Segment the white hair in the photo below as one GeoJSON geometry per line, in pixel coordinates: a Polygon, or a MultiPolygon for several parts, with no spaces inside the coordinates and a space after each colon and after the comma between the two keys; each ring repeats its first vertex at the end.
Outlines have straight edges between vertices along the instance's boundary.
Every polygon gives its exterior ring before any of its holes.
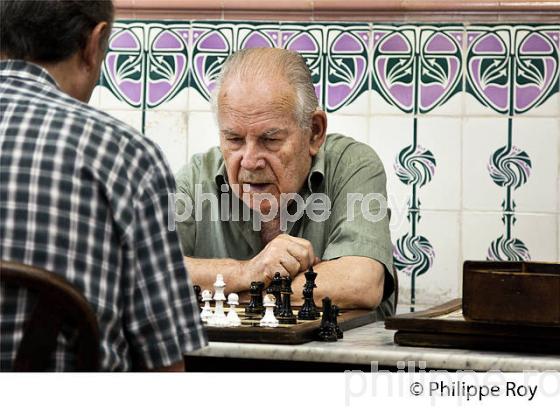
{"type": "Polygon", "coordinates": [[[231,78],[269,78],[275,75],[283,76],[292,86],[296,96],[296,100],[294,116],[299,125],[303,129],[311,127],[311,117],[314,111],[320,108],[313,84],[310,72],[302,56],[295,52],[278,48],[253,48],[239,50],[228,57],[223,67],[215,88],[212,94],[212,105],[214,112],[218,113],[218,100],[221,89],[225,81],[231,78]]]}

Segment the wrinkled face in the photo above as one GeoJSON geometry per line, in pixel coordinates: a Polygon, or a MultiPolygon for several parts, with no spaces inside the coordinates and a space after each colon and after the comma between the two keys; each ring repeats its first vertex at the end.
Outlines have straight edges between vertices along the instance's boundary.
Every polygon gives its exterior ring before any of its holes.
{"type": "Polygon", "coordinates": [[[312,156],[316,154],[316,149],[310,145],[311,129],[300,129],[294,114],[295,94],[285,80],[270,79],[262,81],[230,81],[223,84],[218,100],[218,120],[220,131],[220,144],[226,167],[229,182],[236,194],[251,208],[268,215],[271,205],[268,200],[262,200],[264,193],[272,195],[279,205],[281,193],[297,193],[305,182],[310,169],[312,156]]]}

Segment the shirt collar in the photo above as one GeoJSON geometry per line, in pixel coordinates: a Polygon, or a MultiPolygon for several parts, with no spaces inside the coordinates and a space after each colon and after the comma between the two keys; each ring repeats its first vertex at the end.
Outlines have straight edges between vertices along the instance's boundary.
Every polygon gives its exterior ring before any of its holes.
{"type": "Polygon", "coordinates": [[[0,77],[14,77],[19,78],[25,81],[33,81],[52,86],[60,88],[54,78],[50,75],[48,71],[39,65],[22,60],[0,60],[0,77]]]}
{"type": "MultiPolygon", "coordinates": [[[[309,174],[307,178],[307,186],[310,192],[312,193],[316,192],[323,182],[325,169],[325,144],[323,144],[317,154],[313,158],[309,174]]],[[[222,157],[217,171],[215,175],[215,182],[219,190],[222,184],[228,183],[227,172],[225,166],[225,162],[222,157]]]]}

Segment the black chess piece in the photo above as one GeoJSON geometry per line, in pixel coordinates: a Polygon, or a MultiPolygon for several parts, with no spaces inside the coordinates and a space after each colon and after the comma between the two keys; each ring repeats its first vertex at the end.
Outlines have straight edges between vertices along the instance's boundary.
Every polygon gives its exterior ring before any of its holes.
{"type": "Polygon", "coordinates": [[[264,314],[263,297],[262,293],[264,288],[264,282],[251,282],[250,291],[250,301],[245,310],[246,315],[250,318],[261,318],[264,314]]]}
{"type": "Polygon", "coordinates": [[[336,305],[332,305],[332,321],[335,327],[336,334],[338,339],[342,339],[343,337],[343,332],[339,325],[338,324],[338,319],[337,319],[340,314],[340,310],[338,306],[336,305]]]}
{"type": "Polygon", "coordinates": [[[298,313],[298,320],[315,320],[319,314],[313,301],[313,287],[306,283],[304,286],[303,291],[304,303],[298,313]]]}
{"type": "Polygon", "coordinates": [[[312,270],[314,269],[311,266],[310,269],[305,273],[306,281],[303,290],[304,303],[302,307],[298,313],[298,319],[303,320],[314,320],[320,317],[320,315],[313,298],[313,289],[317,287],[315,283],[315,279],[318,274],[312,270]]]}
{"type": "Polygon", "coordinates": [[[282,305],[280,310],[277,316],[279,323],[284,324],[297,324],[297,319],[292,310],[291,303],[291,295],[293,292],[291,288],[291,278],[288,276],[284,276],[282,279],[281,293],[282,297],[282,305]]]}
{"type": "Polygon", "coordinates": [[[276,272],[267,291],[269,293],[273,294],[276,300],[276,305],[274,309],[274,315],[278,315],[282,307],[281,289],[282,285],[282,280],[280,272],[276,272]]]}
{"type": "Polygon", "coordinates": [[[326,297],[322,299],[322,305],[323,307],[321,324],[317,334],[319,340],[327,342],[333,342],[337,341],[337,336],[336,327],[332,321],[333,313],[331,298],[326,297]]]}
{"type": "Polygon", "coordinates": [[[197,302],[200,305],[204,304],[203,303],[201,293],[201,289],[199,285],[193,285],[193,288],[196,296],[197,302]]]}

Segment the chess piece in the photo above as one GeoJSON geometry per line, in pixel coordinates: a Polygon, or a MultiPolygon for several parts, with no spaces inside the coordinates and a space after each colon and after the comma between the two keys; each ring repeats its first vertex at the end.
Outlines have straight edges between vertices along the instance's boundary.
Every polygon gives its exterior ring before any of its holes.
{"type": "Polygon", "coordinates": [[[236,306],[239,305],[239,298],[238,294],[234,293],[229,293],[227,302],[229,306],[229,310],[227,315],[228,327],[237,327],[241,326],[241,321],[236,311],[236,306]]]}
{"type": "Polygon", "coordinates": [[[342,339],[343,337],[343,332],[339,326],[338,323],[338,319],[337,319],[340,314],[340,310],[338,306],[336,305],[332,305],[332,321],[335,328],[336,336],[337,334],[337,339],[342,339]]]}
{"type": "Polygon", "coordinates": [[[291,278],[288,276],[284,276],[282,279],[281,293],[282,297],[282,305],[280,311],[278,315],[278,319],[281,324],[296,324],[297,322],[296,316],[293,313],[291,305],[291,295],[293,292],[291,288],[291,278]]]}
{"type": "Polygon", "coordinates": [[[201,294],[201,289],[199,285],[193,285],[193,287],[197,301],[197,302],[199,306],[202,305],[203,302],[201,294]]]}
{"type": "Polygon", "coordinates": [[[260,320],[259,325],[262,327],[277,327],[279,323],[278,319],[275,318],[274,313],[274,309],[276,306],[276,301],[274,295],[268,293],[264,298],[263,304],[266,310],[265,311],[264,317],[260,320]]]}
{"type": "Polygon", "coordinates": [[[211,299],[212,301],[212,292],[209,290],[204,290],[202,293],[202,300],[204,303],[200,316],[202,321],[206,323],[207,323],[209,319],[213,316],[213,313],[210,304],[211,299]]]}
{"type": "Polygon", "coordinates": [[[282,281],[281,274],[278,272],[276,272],[271,282],[271,286],[268,288],[272,291],[268,292],[274,295],[276,301],[276,305],[274,309],[274,315],[278,315],[281,309],[282,305],[281,291],[282,281]]]}
{"type": "Polygon", "coordinates": [[[215,308],[213,316],[208,320],[208,325],[216,327],[224,327],[228,326],[228,322],[225,313],[223,304],[226,299],[224,291],[226,285],[223,279],[223,275],[218,274],[215,281],[214,286],[215,291],[214,294],[215,308]]]}
{"type": "Polygon", "coordinates": [[[322,299],[322,305],[323,307],[321,323],[320,327],[318,331],[318,336],[319,340],[329,342],[333,342],[337,341],[337,337],[335,325],[332,321],[333,314],[331,298],[326,297],[322,299]]]}
{"type": "Polygon", "coordinates": [[[264,287],[264,282],[251,282],[250,291],[250,300],[249,304],[245,307],[245,312],[248,317],[254,319],[261,318],[264,313],[263,298],[262,294],[264,287]]]}
{"type": "Polygon", "coordinates": [[[314,269],[311,266],[310,269],[305,273],[306,281],[304,285],[303,290],[304,303],[302,307],[298,313],[298,319],[303,320],[314,320],[320,317],[318,310],[314,302],[313,295],[313,289],[317,287],[315,283],[315,279],[318,274],[312,270],[314,269]]]}
{"type": "MultiPolygon", "coordinates": [[[[317,274],[313,269],[313,267],[310,267],[308,271],[304,274],[306,278],[306,285],[308,282],[309,286],[313,289],[318,287],[317,286],[315,282],[317,275],[317,274]]],[[[316,314],[316,319],[320,318],[320,314],[318,309],[314,301],[313,295],[311,295],[311,304],[316,314]]]]}

